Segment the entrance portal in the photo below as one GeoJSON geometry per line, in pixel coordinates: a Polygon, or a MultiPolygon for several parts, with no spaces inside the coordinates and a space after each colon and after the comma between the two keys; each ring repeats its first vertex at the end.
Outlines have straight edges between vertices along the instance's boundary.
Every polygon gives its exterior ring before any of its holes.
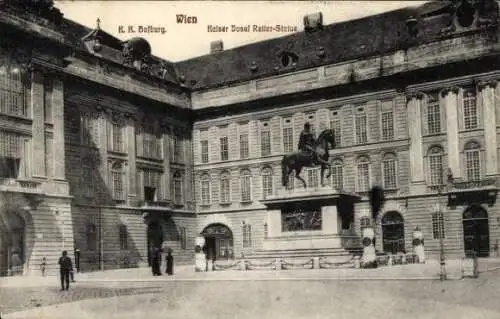
{"type": "Polygon", "coordinates": [[[22,275],[25,261],[25,222],[17,213],[4,213],[0,212],[0,276],[7,276],[22,275]]]}
{"type": "Polygon", "coordinates": [[[474,253],[477,257],[488,257],[490,248],[489,245],[489,231],[488,214],[484,208],[477,206],[472,206],[464,211],[463,216],[464,249],[467,257],[472,257],[474,253]]]}
{"type": "Polygon", "coordinates": [[[206,254],[207,259],[230,259],[234,257],[233,250],[233,235],[231,230],[226,226],[222,224],[213,224],[206,227],[201,234],[201,235],[205,237],[205,245],[204,249],[206,254]]]}
{"type": "Polygon", "coordinates": [[[396,211],[391,211],[386,213],[382,219],[382,232],[383,252],[395,254],[399,252],[403,252],[405,250],[404,235],[404,223],[402,215],[396,211]]]}

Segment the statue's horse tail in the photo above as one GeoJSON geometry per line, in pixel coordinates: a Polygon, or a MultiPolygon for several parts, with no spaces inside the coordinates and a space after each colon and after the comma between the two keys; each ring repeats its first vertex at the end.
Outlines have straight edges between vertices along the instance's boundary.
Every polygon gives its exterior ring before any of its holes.
{"type": "Polygon", "coordinates": [[[287,161],[288,157],[287,155],[284,155],[281,163],[282,169],[282,186],[287,186],[288,178],[288,165],[287,161]]]}

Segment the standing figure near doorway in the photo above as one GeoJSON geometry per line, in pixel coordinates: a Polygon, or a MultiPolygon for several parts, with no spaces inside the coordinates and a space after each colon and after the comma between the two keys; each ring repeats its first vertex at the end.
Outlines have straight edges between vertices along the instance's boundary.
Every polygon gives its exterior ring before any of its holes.
{"type": "Polygon", "coordinates": [[[153,276],[160,276],[162,275],[160,267],[161,259],[161,252],[160,248],[154,247],[153,246],[152,256],[152,260],[151,264],[152,268],[152,272],[153,276]]]}
{"type": "Polygon", "coordinates": [[[69,256],[67,256],[67,251],[62,251],[62,255],[59,259],[60,270],[61,290],[69,290],[70,273],[73,269],[72,261],[71,260],[69,256]]]}
{"type": "Polygon", "coordinates": [[[166,258],[166,271],[165,271],[168,276],[172,276],[173,275],[174,259],[172,255],[172,249],[169,249],[166,258]]]}

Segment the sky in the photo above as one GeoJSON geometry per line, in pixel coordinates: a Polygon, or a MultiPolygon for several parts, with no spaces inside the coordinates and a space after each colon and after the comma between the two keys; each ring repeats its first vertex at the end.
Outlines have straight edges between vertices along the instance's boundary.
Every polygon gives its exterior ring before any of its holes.
{"type": "Polygon", "coordinates": [[[210,50],[210,42],[220,40],[224,42],[224,50],[267,39],[284,36],[291,33],[279,31],[253,32],[253,25],[279,25],[295,27],[297,31],[303,31],[303,16],[322,11],[324,25],[363,17],[409,6],[418,6],[428,1],[265,1],[73,1],[64,1],[55,1],[55,6],[61,10],[65,17],[91,28],[96,28],[98,18],[100,22],[100,28],[122,40],[126,40],[137,36],[147,39],[151,46],[153,54],[170,61],[179,61],[207,54],[210,50]],[[196,23],[178,23],[178,14],[196,18],[196,23]],[[232,25],[243,26],[250,25],[250,32],[232,32],[232,25]],[[209,26],[227,26],[227,32],[208,32],[209,26]],[[140,26],[146,31],[150,25],[157,30],[164,28],[165,32],[150,33],[140,32],[140,26]],[[121,26],[123,32],[119,33],[121,26]]]}

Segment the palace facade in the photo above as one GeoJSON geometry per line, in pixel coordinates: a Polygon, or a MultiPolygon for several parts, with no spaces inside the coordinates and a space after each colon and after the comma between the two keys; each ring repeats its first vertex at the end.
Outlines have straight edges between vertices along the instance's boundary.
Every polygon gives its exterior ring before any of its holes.
{"type": "Polygon", "coordinates": [[[0,13],[0,190],[0,275],[36,273],[42,258],[47,257],[49,271],[55,271],[60,250],[80,250],[80,266],[83,271],[147,265],[150,247],[172,248],[177,263],[193,263],[194,237],[204,235],[208,253],[218,259],[231,259],[293,250],[298,239],[308,243],[299,247],[304,254],[319,247],[314,244],[331,235],[324,232],[328,212],[306,212],[307,222],[297,216],[278,216],[264,203],[277,196],[330,192],[356,198],[353,209],[335,223],[338,237],[359,238],[363,227],[372,224],[366,192],[375,184],[384,186],[387,200],[376,227],[378,251],[393,253],[412,250],[412,232],[417,226],[423,231],[426,253],[437,255],[442,241],[446,255],[460,257],[472,251],[483,257],[498,255],[500,210],[498,202],[500,110],[498,2],[491,0],[479,0],[475,6],[463,0],[439,2],[325,26],[320,13],[304,17],[305,31],[224,51],[222,42],[212,42],[210,54],[175,63],[152,56],[148,41],[136,37],[124,43],[97,27],[93,30],[63,18],[58,9],[3,3],[0,13]],[[325,186],[320,185],[318,168],[308,168],[301,174],[307,181],[306,189],[292,177],[286,190],[282,185],[282,155],[295,151],[300,133],[306,121],[311,124],[316,135],[327,128],[335,131],[336,148],[331,150],[332,175],[325,186]]]}

